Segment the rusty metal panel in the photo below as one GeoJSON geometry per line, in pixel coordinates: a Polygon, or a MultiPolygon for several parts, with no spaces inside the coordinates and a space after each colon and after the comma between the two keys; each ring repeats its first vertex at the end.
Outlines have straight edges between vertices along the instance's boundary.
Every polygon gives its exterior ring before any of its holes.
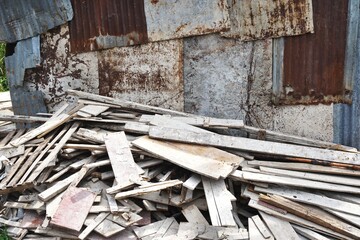
{"type": "Polygon", "coordinates": [[[230,31],[222,33],[226,37],[238,38],[245,41],[286,36],[298,35],[314,31],[312,11],[312,0],[294,0],[290,1],[286,0],[227,0],[229,5],[230,19],[231,26],[230,31]]]}
{"type": "Polygon", "coordinates": [[[314,0],[313,3],[315,29],[315,33],[294,37],[284,38],[284,45],[283,72],[282,95],[279,104],[309,104],[320,103],[343,102],[347,101],[345,97],[346,93],[344,89],[344,72],[347,32],[348,1],[340,0],[333,0],[330,5],[327,0],[314,0]]]}
{"type": "Polygon", "coordinates": [[[144,0],[146,18],[148,35],[150,41],[157,41],[184,37],[224,31],[229,28],[229,19],[226,0],[196,0],[198,1],[190,0],[144,0]]]}
{"type": "Polygon", "coordinates": [[[73,13],[70,0],[16,0],[0,0],[0,41],[10,42],[14,42],[35,36],[47,31],[48,30],[65,23],[73,18],[73,13]]]}
{"type": "MultiPolygon", "coordinates": [[[[13,111],[15,115],[19,115],[34,116],[38,113],[46,113],[47,111],[44,101],[43,97],[43,93],[40,91],[34,91],[28,92],[24,87],[20,86],[21,87],[15,86],[11,86],[10,89],[11,98],[13,111]]],[[[34,123],[16,123],[17,128],[29,128],[38,126],[40,124],[34,123]]]]}
{"type": "Polygon", "coordinates": [[[183,41],[180,39],[146,44],[132,47],[115,48],[99,52],[99,94],[155,106],[159,106],[176,110],[183,110],[183,63],[182,59],[183,49],[183,41]]]}
{"type": "Polygon", "coordinates": [[[40,64],[40,38],[41,37],[37,36],[32,38],[27,39],[17,42],[13,55],[5,57],[6,72],[8,81],[11,86],[22,86],[25,72],[25,69],[30,68],[34,68],[40,64]]]}
{"type": "Polygon", "coordinates": [[[38,90],[44,92],[44,99],[50,113],[51,112],[56,110],[62,105],[64,100],[71,100],[71,98],[65,95],[65,91],[69,89],[74,89],[94,93],[98,93],[99,84],[98,81],[98,61],[97,56],[98,52],[93,52],[78,54],[72,54],[69,50],[70,46],[69,41],[69,30],[67,24],[61,26],[49,31],[45,34],[41,35],[41,55],[42,57],[40,66],[35,68],[26,70],[24,80],[24,85],[28,91],[34,91],[38,90]]]}
{"type": "Polygon", "coordinates": [[[74,12],[74,19],[69,23],[70,33],[71,52],[83,52],[111,48],[117,46],[126,46],[148,42],[146,23],[143,0],[72,0],[74,12]]]}

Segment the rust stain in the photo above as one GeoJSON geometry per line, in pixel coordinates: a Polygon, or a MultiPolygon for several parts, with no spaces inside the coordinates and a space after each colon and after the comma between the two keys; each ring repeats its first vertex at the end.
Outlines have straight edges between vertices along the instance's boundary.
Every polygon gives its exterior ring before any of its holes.
{"type": "Polygon", "coordinates": [[[160,1],[158,0],[151,0],[152,5],[153,4],[156,4],[160,1]]]}
{"type": "Polygon", "coordinates": [[[92,51],[120,46],[126,46],[140,44],[148,42],[146,20],[143,0],[103,0],[99,1],[95,0],[72,0],[74,12],[74,19],[69,23],[71,52],[76,53],[81,52],[92,51]],[[100,37],[102,41],[98,41],[100,37]]]}
{"type": "MultiPolygon", "coordinates": [[[[315,33],[294,37],[285,38],[284,61],[284,73],[283,90],[284,94],[279,102],[282,104],[315,104],[322,103],[329,104],[333,102],[344,102],[349,103],[344,98],[345,91],[343,85],[346,40],[347,18],[348,1],[339,0],[335,0],[329,5],[326,0],[314,0],[313,2],[315,33]]],[[[295,7],[294,12],[299,11],[295,7]]],[[[302,7],[302,4],[297,7],[302,7]]]]}

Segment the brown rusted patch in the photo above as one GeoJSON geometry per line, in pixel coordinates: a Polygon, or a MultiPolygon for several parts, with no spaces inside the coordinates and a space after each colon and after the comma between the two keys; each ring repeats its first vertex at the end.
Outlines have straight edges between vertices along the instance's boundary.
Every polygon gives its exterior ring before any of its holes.
{"type": "MultiPolygon", "coordinates": [[[[348,6],[347,1],[339,0],[334,0],[331,5],[325,0],[314,0],[313,5],[315,30],[315,34],[308,34],[300,36],[286,38],[284,48],[284,64],[283,95],[280,104],[315,104],[322,103],[329,104],[335,102],[337,103],[342,102],[349,103],[349,100],[345,98],[344,83],[344,68],[346,43],[347,13],[348,6]]],[[[293,11],[298,11],[301,5],[293,11]]]]}
{"type": "Polygon", "coordinates": [[[148,42],[146,20],[143,0],[103,0],[99,1],[95,0],[72,0],[72,3],[74,11],[74,19],[69,23],[71,52],[75,53],[80,52],[92,51],[119,46],[125,46],[139,44],[148,42]],[[114,37],[120,37],[124,39],[116,39],[119,41],[114,41],[114,37]],[[102,38],[101,43],[97,40],[98,36],[102,38]]]}
{"type": "Polygon", "coordinates": [[[156,4],[160,1],[158,0],[151,0],[152,5],[153,4],[156,4]]]}

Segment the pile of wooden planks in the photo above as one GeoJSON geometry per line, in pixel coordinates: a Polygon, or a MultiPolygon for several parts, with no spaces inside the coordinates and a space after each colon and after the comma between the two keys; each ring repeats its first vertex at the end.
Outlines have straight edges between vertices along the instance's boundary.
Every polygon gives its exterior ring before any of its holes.
{"type": "MultiPolygon", "coordinates": [[[[21,117],[21,121],[43,123],[35,129],[12,131],[0,141],[0,186],[1,202],[0,223],[5,226],[8,234],[17,239],[226,239],[279,239],[360,239],[360,155],[355,148],[259,129],[244,125],[243,121],[205,117],[185,113],[72,90],[67,93],[75,98],[75,103],[65,105],[56,112],[46,117],[21,117]],[[239,132],[237,136],[226,135],[228,129],[239,132]]],[[[19,121],[19,116],[7,116],[7,120],[19,121]]]]}

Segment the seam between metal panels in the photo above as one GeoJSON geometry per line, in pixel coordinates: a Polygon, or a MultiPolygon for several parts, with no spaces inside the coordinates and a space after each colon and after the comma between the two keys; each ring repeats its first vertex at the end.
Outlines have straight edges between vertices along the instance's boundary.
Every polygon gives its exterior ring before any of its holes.
{"type": "Polygon", "coordinates": [[[273,93],[272,100],[274,104],[278,105],[281,97],[281,94],[283,86],[283,70],[284,50],[284,38],[277,38],[272,40],[273,46],[273,51],[272,72],[272,76],[273,80],[272,93],[273,93]]]}
{"type": "Polygon", "coordinates": [[[349,8],[348,10],[349,18],[347,29],[346,51],[345,55],[344,78],[344,83],[345,97],[351,99],[351,93],[353,89],[354,80],[356,72],[358,66],[357,55],[357,42],[359,31],[359,22],[360,12],[359,14],[360,2],[357,0],[349,0],[349,8]]]}

